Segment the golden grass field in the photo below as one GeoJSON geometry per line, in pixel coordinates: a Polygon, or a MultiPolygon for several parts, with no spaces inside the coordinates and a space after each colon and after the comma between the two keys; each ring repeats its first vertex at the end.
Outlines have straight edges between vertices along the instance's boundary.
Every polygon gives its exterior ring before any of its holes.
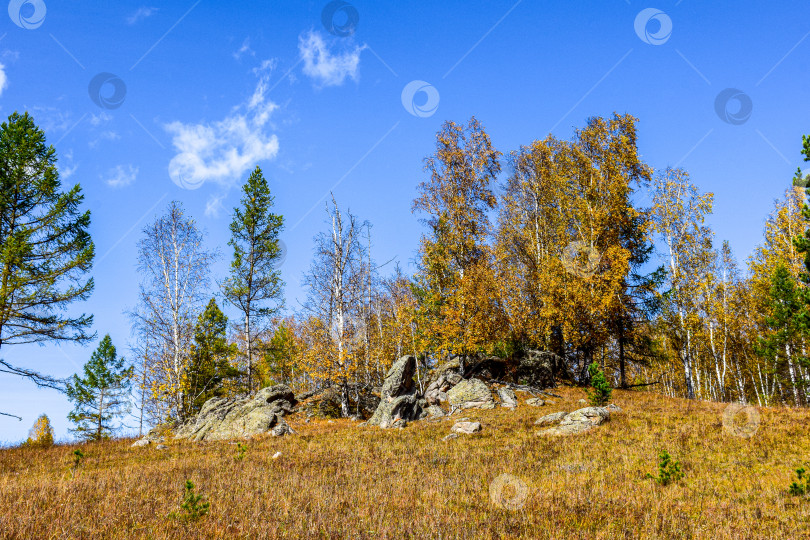
{"type": "Polygon", "coordinates": [[[361,427],[349,420],[303,422],[302,414],[288,418],[297,434],[278,439],[268,437],[249,441],[242,461],[234,444],[170,442],[167,450],[131,447],[132,439],[80,446],[86,457],[72,479],[70,471],[75,444],[47,449],[15,448],[0,450],[0,537],[5,539],[96,538],[698,538],[703,539],[810,538],[810,500],[787,494],[797,467],[810,461],[810,410],[760,408],[760,426],[753,438],[736,437],[722,427],[723,404],[671,399],[651,393],[614,391],[614,402],[624,409],[606,424],[587,433],[560,439],[537,437],[534,422],[542,414],[580,408],[581,388],[558,388],[564,399],[537,409],[521,403],[517,410],[467,411],[462,415],[483,423],[483,432],[444,442],[452,421],[416,422],[399,431],[361,427]],[[185,479],[191,479],[210,505],[210,513],[194,522],[166,517],[179,510],[185,479]],[[663,487],[644,475],[656,472],[659,450],[666,449],[684,466],[685,479],[663,487]],[[526,484],[525,503],[520,505],[520,484],[508,483],[499,495],[492,482],[504,473],[526,484]]]}

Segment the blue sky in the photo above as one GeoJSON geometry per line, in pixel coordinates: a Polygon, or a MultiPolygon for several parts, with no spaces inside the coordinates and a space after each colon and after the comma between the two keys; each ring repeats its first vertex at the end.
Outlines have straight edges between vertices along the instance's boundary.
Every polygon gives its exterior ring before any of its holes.
{"type": "MultiPolygon", "coordinates": [[[[314,235],[323,228],[324,198],[332,190],[340,204],[374,225],[376,260],[395,258],[409,271],[422,228],[409,207],[422,178],[422,159],[432,151],[435,133],[445,119],[461,122],[476,114],[504,154],[550,133],[565,139],[590,116],[627,112],[639,118],[639,147],[644,158],[652,167],[682,166],[702,189],[717,195],[712,223],[718,239],[729,239],[740,261],[759,243],[765,218],[801,163],[800,134],[810,132],[810,5],[806,2],[699,2],[695,0],[504,1],[368,2],[295,1],[220,3],[205,1],[131,2],[12,0],[0,24],[0,116],[29,111],[56,148],[64,184],[81,183],[93,216],[92,233],[97,249],[95,294],[78,309],[93,313],[99,338],[108,332],[124,354],[131,337],[126,311],[137,303],[136,243],[141,229],[174,199],[180,200],[224,256],[213,272],[218,280],[226,273],[229,213],[239,200],[239,187],[256,164],[263,168],[286,224],[287,257],[282,267],[289,308],[305,298],[300,281],[311,260],[314,235]]],[[[0,411],[24,417],[22,422],[0,415],[0,441],[20,441],[41,412],[50,415],[59,439],[67,436],[69,404],[63,396],[0,373],[0,411]]],[[[95,348],[91,346],[3,347],[5,360],[63,377],[76,372],[95,348]]]]}

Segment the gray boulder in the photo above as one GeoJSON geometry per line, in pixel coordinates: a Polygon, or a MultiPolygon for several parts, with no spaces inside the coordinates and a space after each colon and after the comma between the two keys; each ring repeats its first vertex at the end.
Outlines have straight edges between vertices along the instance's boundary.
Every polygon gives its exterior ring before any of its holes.
{"type": "Polygon", "coordinates": [[[498,395],[501,402],[501,406],[512,409],[516,408],[518,404],[516,395],[514,391],[507,387],[498,389],[498,395]]]}
{"type": "MultiPolygon", "coordinates": [[[[212,440],[223,440],[246,437],[265,433],[278,426],[287,426],[282,417],[291,413],[293,407],[297,402],[291,390],[285,385],[277,385],[260,390],[253,398],[226,399],[217,397],[206,401],[198,414],[181,426],[174,437],[193,441],[212,440]]],[[[288,431],[288,427],[280,431],[288,431]]]]}
{"type": "Polygon", "coordinates": [[[479,432],[482,428],[480,422],[471,422],[467,421],[465,422],[458,422],[453,425],[451,429],[452,432],[460,434],[471,434],[479,432]]]}
{"type": "Polygon", "coordinates": [[[622,409],[618,406],[614,404],[610,404],[605,407],[605,408],[612,413],[617,413],[622,412],[622,409]]]}
{"type": "Polygon", "coordinates": [[[536,435],[547,436],[555,436],[575,434],[588,431],[610,419],[610,413],[607,409],[600,407],[587,407],[565,415],[557,426],[540,431],[536,435]]]}
{"type": "Polygon", "coordinates": [[[567,412],[563,411],[561,412],[553,413],[542,417],[535,422],[535,425],[544,426],[548,425],[552,425],[560,422],[567,414],[567,412]]]}
{"type": "Polygon", "coordinates": [[[527,405],[536,407],[545,405],[545,401],[539,398],[530,398],[525,401],[527,405]]]}
{"type": "Polygon", "coordinates": [[[469,408],[490,409],[494,408],[495,404],[489,387],[479,379],[472,378],[463,380],[453,387],[448,393],[448,398],[452,409],[465,409],[469,408]]]}
{"type": "Polygon", "coordinates": [[[392,365],[385,378],[381,392],[382,398],[375,412],[368,422],[369,425],[385,428],[403,425],[399,420],[406,422],[418,419],[423,416],[423,408],[427,406],[427,402],[415,395],[413,377],[416,367],[416,359],[412,356],[403,356],[392,365]]]}
{"type": "Polygon", "coordinates": [[[425,390],[424,396],[429,404],[436,404],[447,401],[447,392],[462,380],[461,376],[458,372],[460,365],[457,358],[439,366],[433,373],[425,390]]]}

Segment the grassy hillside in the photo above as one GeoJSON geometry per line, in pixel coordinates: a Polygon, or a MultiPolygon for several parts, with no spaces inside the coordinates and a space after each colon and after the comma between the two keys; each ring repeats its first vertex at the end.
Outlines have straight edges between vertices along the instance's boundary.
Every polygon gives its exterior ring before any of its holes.
{"type": "Polygon", "coordinates": [[[348,420],[303,422],[301,414],[288,419],[298,434],[279,439],[265,438],[250,440],[240,461],[236,444],[169,442],[169,449],[130,448],[131,440],[81,446],[86,457],[71,479],[72,445],[43,450],[19,448],[0,450],[0,538],[311,538],[810,538],[810,500],[787,494],[797,467],[810,460],[810,410],[760,409],[760,426],[752,438],[736,437],[723,427],[724,404],[687,402],[647,393],[614,391],[614,402],[625,410],[613,415],[610,422],[587,433],[565,438],[537,438],[534,422],[541,414],[581,408],[582,389],[558,388],[564,399],[537,409],[521,403],[517,410],[469,411],[462,415],[483,423],[483,432],[443,442],[453,421],[416,422],[401,430],[366,429],[348,420]],[[179,512],[185,480],[191,479],[210,505],[210,513],[196,521],[167,518],[170,512],[179,512]],[[664,448],[682,463],[685,479],[664,487],[644,475],[657,472],[658,452],[664,448]],[[511,475],[524,484],[508,482],[501,492],[493,481],[503,474],[511,475]],[[525,505],[519,498],[525,484],[525,505]]]}

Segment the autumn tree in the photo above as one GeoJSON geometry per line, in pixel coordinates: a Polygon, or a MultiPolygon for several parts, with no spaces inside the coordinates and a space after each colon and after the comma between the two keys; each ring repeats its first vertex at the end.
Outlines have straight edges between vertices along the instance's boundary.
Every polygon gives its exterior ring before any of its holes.
{"type": "Polygon", "coordinates": [[[223,287],[225,298],[241,312],[244,325],[242,329],[245,338],[247,378],[247,394],[254,392],[254,339],[266,320],[281,309],[283,302],[283,283],[277,266],[282,256],[278,235],[283,227],[283,216],[271,212],[274,200],[260,168],[256,167],[242,188],[243,194],[240,208],[235,208],[230,228],[231,236],[229,244],[233,249],[230,277],[225,280],[223,287]]]}
{"type": "Polygon", "coordinates": [[[24,444],[25,446],[46,448],[54,445],[54,432],[47,414],[40,415],[31,429],[28,437],[24,444]]]}
{"type": "MultiPolygon", "coordinates": [[[[27,113],[21,115],[15,112],[0,127],[0,347],[15,344],[54,342],[86,343],[94,337],[89,331],[93,320],[92,315],[69,316],[65,311],[73,302],[87,300],[93,290],[93,279],[87,277],[94,259],[94,246],[89,234],[90,212],[81,210],[84,197],[79,184],[63,191],[56,164],[56,152],[52,146],[47,146],[44,133],[27,113]]],[[[40,386],[62,388],[61,381],[26,368],[15,366],[0,358],[0,372],[26,377],[40,386]]]]}
{"type": "Polygon", "coordinates": [[[668,169],[655,177],[653,188],[653,210],[655,230],[660,234],[666,248],[667,268],[667,293],[662,315],[662,325],[670,344],[678,358],[682,368],[686,397],[692,399],[696,397],[695,369],[698,361],[696,337],[700,323],[696,291],[701,290],[700,281],[707,275],[712,259],[712,231],[704,224],[706,216],[712,212],[713,193],[702,194],[690,182],[688,172],[678,169],[668,169]]]}
{"type": "Polygon", "coordinates": [[[308,289],[304,310],[308,318],[304,328],[319,344],[309,350],[309,359],[306,363],[309,370],[326,384],[333,384],[339,387],[341,394],[341,409],[344,416],[349,416],[349,385],[357,380],[361,365],[364,328],[359,307],[363,300],[365,274],[370,270],[366,263],[365,249],[362,242],[362,233],[369,223],[360,221],[349,211],[341,212],[333,196],[330,204],[326,206],[330,231],[320,233],[315,239],[315,257],[304,281],[308,289]]]}
{"type": "Polygon", "coordinates": [[[108,333],[101,341],[89,360],[83,367],[84,376],[74,375],[67,385],[67,396],[74,404],[74,409],[68,415],[68,419],[77,426],[72,431],[83,440],[96,441],[108,438],[120,427],[120,419],[130,411],[130,387],[133,370],[123,357],[119,357],[108,333]]]}
{"type": "Polygon", "coordinates": [[[138,336],[153,336],[155,347],[149,355],[147,368],[151,373],[151,399],[159,403],[164,418],[185,419],[183,381],[190,358],[194,324],[209,292],[210,266],[217,254],[206,249],[203,235],[193,219],[186,216],[179,202],[173,201],[169,206],[166,213],[144,228],[142,238],[138,245],[138,268],[143,277],[140,287],[140,304],[132,314],[139,329],[138,336]]]}
{"type": "Polygon", "coordinates": [[[466,126],[447,121],[436,135],[436,152],[425,160],[425,169],[431,176],[418,185],[418,195],[413,204],[413,210],[427,215],[424,221],[429,230],[420,243],[415,289],[419,304],[417,317],[422,321],[422,348],[443,356],[459,354],[463,367],[464,359],[483,350],[497,338],[502,317],[493,273],[494,255],[487,242],[490,231],[489,212],[495,208],[497,200],[493,191],[495,180],[501,169],[500,156],[480,122],[473,117],[466,126]]]}
{"type": "Polygon", "coordinates": [[[279,383],[289,385],[293,382],[297,368],[297,360],[299,353],[299,347],[296,332],[295,321],[291,317],[278,322],[273,329],[269,340],[260,343],[258,347],[261,357],[257,365],[257,378],[262,386],[268,386],[279,383]]]}

